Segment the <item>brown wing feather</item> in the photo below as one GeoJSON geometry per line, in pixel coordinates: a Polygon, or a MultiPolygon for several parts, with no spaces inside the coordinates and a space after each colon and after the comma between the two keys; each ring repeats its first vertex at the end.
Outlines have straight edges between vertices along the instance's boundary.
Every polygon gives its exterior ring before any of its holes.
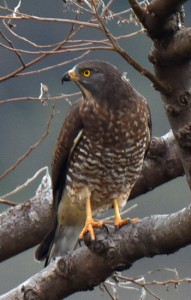
{"type": "Polygon", "coordinates": [[[152,133],[152,124],[151,115],[150,108],[147,101],[145,100],[146,107],[147,109],[148,117],[147,121],[148,119],[148,130],[147,134],[148,134],[147,142],[147,146],[145,154],[145,158],[149,150],[150,144],[152,133]]]}
{"type": "Polygon", "coordinates": [[[72,107],[69,113],[66,118],[57,141],[53,157],[52,164],[52,176],[53,198],[53,220],[52,227],[50,231],[42,242],[36,250],[35,255],[36,260],[42,260],[46,258],[45,266],[47,265],[49,253],[54,239],[55,233],[57,226],[57,208],[60,201],[62,192],[64,188],[66,179],[67,167],[68,160],[71,154],[75,147],[75,140],[79,133],[83,128],[82,121],[79,112],[79,108],[80,102],[76,102],[72,107]]]}
{"type": "MultiPolygon", "coordinates": [[[[64,123],[59,135],[56,145],[53,157],[52,164],[52,175],[53,197],[55,202],[55,197],[60,198],[65,184],[67,167],[68,160],[70,156],[71,152],[73,148],[75,138],[77,137],[79,133],[83,128],[82,122],[79,111],[80,100],[73,105],[71,110],[67,116],[64,123]]],[[[59,201],[60,199],[58,199],[58,203],[59,201]]]]}

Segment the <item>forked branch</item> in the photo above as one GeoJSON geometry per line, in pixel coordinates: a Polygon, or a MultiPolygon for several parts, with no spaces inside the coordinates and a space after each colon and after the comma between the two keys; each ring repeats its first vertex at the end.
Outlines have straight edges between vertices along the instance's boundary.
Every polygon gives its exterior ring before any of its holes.
{"type": "Polygon", "coordinates": [[[90,242],[88,235],[85,241],[89,248],[85,247],[81,248],[69,253],[63,257],[58,257],[47,267],[40,272],[29,279],[16,288],[4,295],[0,297],[0,300],[27,299],[32,296],[36,299],[57,300],[62,299],[78,291],[86,290],[90,290],[108,278],[116,270],[122,270],[130,268],[135,261],[144,257],[152,257],[155,255],[172,253],[185,246],[191,244],[191,233],[190,229],[191,223],[191,206],[190,206],[178,212],[168,215],[155,215],[151,217],[145,218],[136,223],[127,225],[115,233],[106,234],[105,232],[97,233],[95,242],[90,242]]]}

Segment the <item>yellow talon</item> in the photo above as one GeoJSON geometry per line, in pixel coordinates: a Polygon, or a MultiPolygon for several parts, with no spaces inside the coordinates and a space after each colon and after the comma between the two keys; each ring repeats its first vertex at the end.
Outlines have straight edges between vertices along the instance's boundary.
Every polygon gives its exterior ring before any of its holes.
{"type": "Polygon", "coordinates": [[[86,220],[85,226],[83,228],[79,236],[79,239],[82,240],[87,232],[91,233],[90,234],[91,240],[95,240],[95,236],[94,227],[101,228],[103,227],[103,222],[101,221],[96,221],[92,219],[90,220],[86,220]]]}
{"type": "Polygon", "coordinates": [[[115,198],[114,203],[114,208],[115,220],[114,224],[116,229],[118,229],[129,222],[134,222],[132,223],[139,222],[139,219],[138,218],[128,219],[128,218],[126,219],[122,219],[120,215],[118,203],[118,202],[115,198]]]}
{"type": "MultiPolygon", "coordinates": [[[[91,204],[90,197],[87,199],[86,206],[86,221],[84,226],[79,236],[79,240],[83,240],[87,232],[89,232],[91,239],[91,240],[95,240],[95,236],[94,227],[101,228],[103,227],[105,223],[102,221],[97,221],[93,219],[92,214],[91,204]]],[[[122,219],[120,215],[118,204],[118,200],[114,200],[114,207],[115,219],[114,224],[116,229],[118,229],[129,222],[134,222],[132,223],[139,222],[139,220],[138,218],[128,219],[122,219]]],[[[107,222],[110,223],[112,222],[107,222]]]]}
{"type": "Polygon", "coordinates": [[[94,227],[101,228],[103,227],[104,223],[103,221],[95,221],[92,216],[92,212],[91,207],[90,196],[87,200],[86,205],[86,221],[84,226],[79,236],[80,241],[81,240],[84,239],[85,234],[88,232],[90,233],[91,240],[95,240],[95,236],[94,227]]]}

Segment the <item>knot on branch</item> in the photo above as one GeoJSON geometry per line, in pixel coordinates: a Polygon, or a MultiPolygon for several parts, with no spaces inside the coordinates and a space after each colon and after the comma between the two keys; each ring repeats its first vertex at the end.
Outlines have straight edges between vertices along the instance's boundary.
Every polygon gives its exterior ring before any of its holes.
{"type": "Polygon", "coordinates": [[[57,274],[58,274],[63,277],[68,279],[70,273],[72,262],[72,256],[71,254],[67,254],[63,257],[60,257],[57,261],[56,266],[56,270],[57,274]]]}
{"type": "Polygon", "coordinates": [[[170,160],[167,160],[166,164],[166,168],[167,174],[169,178],[172,178],[174,174],[174,160],[172,159],[168,159],[170,160]]]}
{"type": "Polygon", "coordinates": [[[160,157],[164,156],[166,151],[166,146],[164,140],[160,138],[154,137],[151,140],[149,149],[148,153],[148,157],[152,158],[153,157],[158,157],[156,156],[160,157]]]}
{"type": "Polygon", "coordinates": [[[24,300],[45,300],[45,298],[41,295],[39,295],[39,294],[35,289],[30,287],[29,289],[23,286],[21,289],[24,294],[23,296],[24,300]]]}
{"type": "Polygon", "coordinates": [[[177,97],[176,95],[176,104],[167,104],[165,107],[166,110],[168,114],[170,114],[174,116],[178,116],[183,110],[188,109],[188,108],[191,104],[191,95],[190,91],[187,90],[185,91],[177,97]]]}
{"type": "Polygon", "coordinates": [[[189,123],[182,128],[178,130],[178,131],[175,135],[175,136],[178,141],[179,145],[183,148],[189,148],[190,150],[191,146],[191,122],[189,123]]]}
{"type": "MultiPolygon", "coordinates": [[[[110,267],[111,268],[116,268],[117,260],[118,262],[118,257],[117,253],[118,253],[117,245],[111,235],[110,235],[102,230],[101,230],[96,229],[96,240],[92,241],[88,233],[85,238],[85,243],[90,250],[100,256],[104,257],[105,260],[110,267]],[[98,232],[99,230],[99,234],[98,232]]],[[[121,263],[120,266],[121,268],[121,263]]],[[[124,268],[124,263],[123,266],[124,268]]]]}
{"type": "Polygon", "coordinates": [[[87,235],[85,239],[85,243],[88,247],[88,248],[94,252],[99,255],[107,255],[107,252],[114,247],[114,243],[113,241],[108,234],[108,231],[107,233],[104,231],[99,229],[98,231],[97,229],[95,230],[96,234],[96,238],[93,242],[91,239],[89,235],[87,235]]]}
{"type": "Polygon", "coordinates": [[[167,113],[168,113],[175,116],[179,115],[183,110],[188,109],[188,108],[191,104],[191,95],[190,91],[186,90],[188,91],[186,91],[177,97],[176,102],[176,104],[169,104],[165,106],[167,113]]]}
{"type": "Polygon", "coordinates": [[[183,107],[185,107],[190,106],[191,102],[191,95],[190,91],[185,91],[181,96],[180,94],[179,101],[180,105],[183,107]]]}
{"type": "Polygon", "coordinates": [[[175,104],[167,104],[165,107],[167,113],[173,115],[173,116],[177,116],[181,113],[182,109],[179,105],[175,104]]]}

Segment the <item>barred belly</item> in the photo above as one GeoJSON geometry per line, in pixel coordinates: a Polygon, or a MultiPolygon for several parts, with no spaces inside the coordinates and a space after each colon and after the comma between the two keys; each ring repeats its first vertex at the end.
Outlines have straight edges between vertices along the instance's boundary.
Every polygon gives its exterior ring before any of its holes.
{"type": "Polygon", "coordinates": [[[101,145],[100,141],[92,144],[88,138],[84,135],[83,135],[72,156],[69,162],[66,180],[66,189],[72,201],[76,204],[76,200],[80,206],[85,206],[86,198],[91,195],[92,208],[95,214],[105,211],[112,206],[114,199],[118,199],[120,209],[125,205],[132,187],[134,184],[141,170],[143,161],[146,144],[146,138],[144,137],[137,142],[124,149],[108,148],[101,145]]]}

